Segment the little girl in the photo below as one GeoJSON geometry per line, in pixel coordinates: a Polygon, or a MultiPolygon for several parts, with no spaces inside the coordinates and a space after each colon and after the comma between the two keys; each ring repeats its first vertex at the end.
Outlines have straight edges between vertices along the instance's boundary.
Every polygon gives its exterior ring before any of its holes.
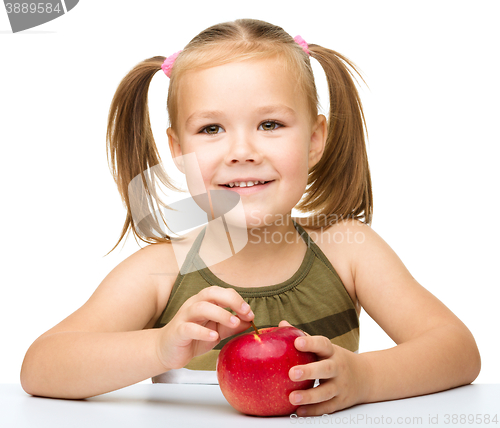
{"type": "MultiPolygon", "coordinates": [[[[322,415],[360,403],[395,399],[434,392],[473,382],[480,370],[480,357],[475,341],[465,324],[414,279],[391,248],[371,229],[372,191],[364,137],[364,116],[352,75],[356,69],[350,61],[332,50],[292,37],[281,28],[262,21],[243,19],[212,26],[195,37],[183,50],[167,58],[155,56],[136,65],[121,82],[111,105],[108,128],[108,148],[115,179],[128,212],[119,243],[128,231],[150,244],[123,261],[105,278],[85,305],[38,338],[27,351],[21,371],[21,383],[27,393],[48,397],[83,398],[115,390],[152,377],[154,382],[213,382],[217,356],[224,342],[250,328],[253,319],[258,327],[293,325],[309,334],[294,343],[298,350],[317,353],[319,362],[290,368],[291,380],[319,379],[319,387],[290,393],[290,402],[299,405],[298,415],[322,415]],[[170,77],[167,107],[171,123],[167,131],[170,151],[178,168],[185,173],[192,197],[209,201],[208,224],[183,236],[190,244],[181,260],[175,246],[185,241],[167,231],[155,212],[137,217],[137,211],[146,212],[157,194],[147,172],[161,164],[149,124],[147,101],[149,83],[158,70],[170,77]],[[398,345],[390,349],[359,354],[359,315],[362,307],[398,345]],[[318,101],[310,57],[322,65],[329,85],[329,119],[317,112],[318,101]],[[240,223],[216,209],[216,193],[237,197],[240,223]],[[196,187],[190,179],[187,162],[193,155],[197,163],[196,187]],[[231,249],[230,257],[211,257],[223,248],[218,229],[231,249]],[[136,178],[144,190],[139,198],[130,185],[136,178]],[[231,238],[244,229],[244,245],[236,245],[231,238]],[[292,208],[311,215],[306,218],[291,218],[292,208]]],[[[156,174],[169,188],[176,188],[161,170],[156,174]]]]}

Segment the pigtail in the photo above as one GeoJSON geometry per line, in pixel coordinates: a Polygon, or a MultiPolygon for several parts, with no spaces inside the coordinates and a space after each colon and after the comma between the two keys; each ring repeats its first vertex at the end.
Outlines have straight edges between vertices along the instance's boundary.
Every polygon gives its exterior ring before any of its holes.
{"type": "Polygon", "coordinates": [[[148,109],[148,91],[150,83],[155,73],[161,69],[165,57],[157,56],[146,60],[135,66],[121,81],[114,95],[109,112],[107,130],[107,153],[109,165],[123,202],[128,211],[119,240],[110,252],[114,250],[129,231],[130,228],[136,237],[147,243],[162,242],[167,242],[171,239],[163,230],[161,223],[158,219],[155,212],[151,213],[149,208],[159,201],[157,197],[155,183],[157,179],[171,189],[178,190],[170,181],[167,175],[161,168],[159,156],[151,128],[148,109]],[[142,177],[142,183],[136,178],[131,186],[132,179],[138,176],[142,177]]]}
{"type": "Polygon", "coordinates": [[[308,184],[310,186],[303,199],[296,207],[299,211],[313,212],[311,227],[318,228],[325,225],[325,218],[328,226],[339,220],[350,218],[362,220],[367,224],[371,224],[373,207],[371,180],[365,143],[366,124],[359,95],[351,76],[355,77],[346,65],[348,65],[362,78],[355,66],[346,58],[334,51],[314,44],[309,44],[310,55],[320,63],[326,75],[329,89],[330,107],[328,122],[328,135],[322,159],[310,170],[308,184]]]}

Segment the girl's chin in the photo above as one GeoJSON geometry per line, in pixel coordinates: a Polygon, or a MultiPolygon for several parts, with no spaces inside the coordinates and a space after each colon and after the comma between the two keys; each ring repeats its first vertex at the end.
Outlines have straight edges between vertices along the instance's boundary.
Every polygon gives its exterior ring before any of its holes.
{"type": "Polygon", "coordinates": [[[255,212],[250,214],[246,216],[247,224],[247,228],[250,229],[255,228],[289,226],[293,224],[291,218],[291,213],[286,214],[272,214],[270,213],[257,215],[255,212]]]}
{"type": "MultiPolygon", "coordinates": [[[[223,220],[226,225],[231,228],[244,229],[251,230],[249,229],[277,226],[282,226],[287,224],[287,216],[283,216],[279,214],[274,215],[270,214],[256,215],[255,212],[250,213],[246,212],[245,217],[239,216],[237,212],[230,212],[223,216],[223,220]]],[[[288,224],[291,224],[291,217],[288,215],[288,224]]]]}

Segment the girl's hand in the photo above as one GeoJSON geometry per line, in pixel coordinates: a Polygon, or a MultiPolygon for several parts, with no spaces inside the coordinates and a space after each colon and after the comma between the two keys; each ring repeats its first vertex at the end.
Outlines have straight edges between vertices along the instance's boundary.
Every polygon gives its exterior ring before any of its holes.
{"type": "MultiPolygon", "coordinates": [[[[297,416],[311,416],[327,414],[364,402],[364,398],[367,393],[366,388],[367,369],[363,360],[359,358],[359,355],[331,343],[329,339],[323,336],[306,336],[295,339],[295,346],[299,351],[316,353],[319,361],[305,365],[292,367],[289,372],[290,379],[294,381],[300,381],[308,379],[319,379],[320,385],[311,389],[291,392],[289,399],[292,404],[302,406],[297,409],[297,416]]],[[[283,320],[278,326],[284,326],[291,325],[283,320]]]]}
{"type": "Polygon", "coordinates": [[[212,286],[204,289],[197,294],[189,298],[181,307],[169,323],[162,328],[157,345],[158,356],[166,370],[182,368],[194,357],[202,354],[210,350],[223,339],[243,331],[250,327],[250,322],[255,317],[250,307],[235,290],[212,286]],[[223,308],[231,308],[238,316],[232,315],[229,311],[223,308]]]}

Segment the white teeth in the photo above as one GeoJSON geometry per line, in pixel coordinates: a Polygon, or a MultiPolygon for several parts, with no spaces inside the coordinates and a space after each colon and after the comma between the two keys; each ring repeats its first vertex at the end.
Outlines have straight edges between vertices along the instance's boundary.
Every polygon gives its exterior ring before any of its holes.
{"type": "Polygon", "coordinates": [[[231,182],[227,184],[231,188],[235,186],[238,187],[252,187],[252,186],[265,183],[265,181],[261,180],[263,181],[255,180],[257,181],[239,182],[231,182]]]}

